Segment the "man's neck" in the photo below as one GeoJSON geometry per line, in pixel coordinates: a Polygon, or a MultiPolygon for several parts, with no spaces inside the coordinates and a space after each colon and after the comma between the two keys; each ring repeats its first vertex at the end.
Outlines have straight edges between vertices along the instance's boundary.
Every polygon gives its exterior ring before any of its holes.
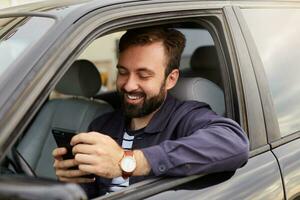
{"type": "Polygon", "coordinates": [[[137,118],[132,118],[130,125],[130,129],[133,130],[138,130],[147,126],[150,121],[155,113],[157,112],[157,110],[148,115],[143,117],[137,118]]]}
{"type": "MultiPolygon", "coordinates": [[[[163,105],[164,104],[163,102],[161,106],[160,104],[160,107],[153,112],[148,115],[138,118],[133,118],[131,119],[130,128],[132,130],[138,130],[143,128],[147,126],[155,113],[159,110],[160,110],[163,105]]],[[[167,95],[166,95],[164,99],[164,102],[166,101],[167,95]]]]}

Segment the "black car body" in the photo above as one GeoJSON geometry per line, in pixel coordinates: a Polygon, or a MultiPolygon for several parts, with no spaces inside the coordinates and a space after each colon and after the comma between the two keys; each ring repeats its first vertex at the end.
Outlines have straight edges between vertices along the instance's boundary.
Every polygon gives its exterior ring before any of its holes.
{"type": "MultiPolygon", "coordinates": [[[[295,78],[300,71],[297,67],[300,61],[298,34],[300,34],[299,22],[300,16],[300,1],[224,1],[152,0],[146,1],[97,0],[93,1],[51,1],[0,10],[0,43],[10,39],[14,33],[15,25],[26,19],[24,31],[30,30],[26,38],[27,43],[17,56],[11,58],[4,56],[4,48],[0,49],[2,55],[0,77],[0,156],[3,161],[10,150],[47,99],[51,91],[76,58],[95,38],[117,31],[135,27],[174,23],[178,24],[201,23],[211,34],[218,52],[218,59],[221,64],[222,84],[225,95],[226,115],[240,123],[248,135],[251,147],[249,162],[234,173],[223,173],[176,178],[159,178],[138,183],[121,191],[99,198],[100,199],[257,199],[300,199],[300,193],[300,115],[300,110],[297,106],[300,96],[299,86],[295,78]],[[10,23],[3,23],[4,19],[9,19],[10,23]]],[[[0,180],[0,197],[6,198],[35,199],[70,199],[85,198],[78,185],[69,185],[43,179],[25,177],[3,176],[0,180]],[[40,193],[35,191],[48,191],[47,193],[40,193]]]]}

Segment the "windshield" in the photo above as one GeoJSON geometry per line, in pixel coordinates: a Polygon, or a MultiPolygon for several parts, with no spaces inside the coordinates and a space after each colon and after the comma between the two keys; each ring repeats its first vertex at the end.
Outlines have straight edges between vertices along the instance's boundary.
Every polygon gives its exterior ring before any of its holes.
{"type": "Polygon", "coordinates": [[[36,43],[49,29],[53,25],[55,20],[50,18],[40,17],[19,17],[15,18],[0,18],[0,78],[8,68],[29,49],[36,44],[36,43]]]}

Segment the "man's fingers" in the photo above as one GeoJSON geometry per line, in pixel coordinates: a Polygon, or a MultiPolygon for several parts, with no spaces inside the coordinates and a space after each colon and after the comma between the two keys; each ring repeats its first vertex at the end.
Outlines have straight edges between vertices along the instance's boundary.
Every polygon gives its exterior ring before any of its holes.
{"type": "Polygon", "coordinates": [[[95,150],[93,146],[88,144],[79,144],[75,145],[72,149],[72,152],[74,155],[78,153],[89,154],[95,153],[94,152],[95,150]]]}
{"type": "Polygon", "coordinates": [[[62,177],[58,179],[63,182],[76,183],[90,183],[95,181],[97,179],[93,178],[68,178],[62,177]]]}
{"type": "Polygon", "coordinates": [[[60,147],[62,148],[57,148],[52,151],[52,154],[55,159],[61,159],[61,157],[67,153],[67,149],[64,147],[60,147]]]}
{"type": "Polygon", "coordinates": [[[98,143],[102,141],[103,142],[109,138],[110,138],[109,136],[102,134],[98,132],[90,132],[86,133],[80,133],[72,137],[70,144],[73,146],[80,143],[90,144],[94,144],[98,143]]]}
{"type": "Polygon", "coordinates": [[[90,173],[76,169],[74,170],[56,170],[56,176],[60,177],[61,179],[61,177],[68,178],[78,178],[82,176],[90,174],[90,173]]]}
{"type": "Polygon", "coordinates": [[[94,164],[98,162],[99,162],[99,158],[96,157],[92,155],[84,154],[77,153],[74,158],[78,164],[94,164]]]}
{"type": "Polygon", "coordinates": [[[78,166],[81,171],[84,171],[91,174],[96,174],[96,170],[94,166],[93,165],[85,164],[82,164],[78,165],[78,166]]]}
{"type": "Polygon", "coordinates": [[[60,160],[55,160],[54,165],[55,168],[66,169],[70,168],[71,167],[77,166],[78,164],[74,159],[70,159],[68,160],[64,160],[58,161],[60,160]]]}
{"type": "Polygon", "coordinates": [[[90,133],[80,133],[72,137],[70,144],[73,146],[79,143],[91,144],[95,144],[96,140],[95,142],[95,138],[93,134],[92,136],[90,133]]]}

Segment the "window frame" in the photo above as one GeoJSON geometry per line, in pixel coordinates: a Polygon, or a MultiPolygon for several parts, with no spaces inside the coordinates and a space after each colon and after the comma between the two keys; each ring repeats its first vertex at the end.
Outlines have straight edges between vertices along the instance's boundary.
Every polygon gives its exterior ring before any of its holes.
{"type": "Polygon", "coordinates": [[[262,106],[256,78],[254,71],[252,62],[249,54],[249,50],[244,37],[245,37],[242,26],[235,11],[235,6],[230,7],[225,7],[224,11],[228,24],[228,28],[232,36],[232,48],[235,49],[236,57],[235,61],[237,64],[232,66],[237,66],[234,72],[236,73],[235,77],[241,79],[237,82],[242,84],[239,88],[238,92],[241,93],[237,96],[244,96],[243,103],[245,104],[244,111],[247,122],[249,134],[250,144],[250,157],[268,151],[270,147],[267,142],[266,128],[264,123],[262,123],[264,120],[262,106]]]}

